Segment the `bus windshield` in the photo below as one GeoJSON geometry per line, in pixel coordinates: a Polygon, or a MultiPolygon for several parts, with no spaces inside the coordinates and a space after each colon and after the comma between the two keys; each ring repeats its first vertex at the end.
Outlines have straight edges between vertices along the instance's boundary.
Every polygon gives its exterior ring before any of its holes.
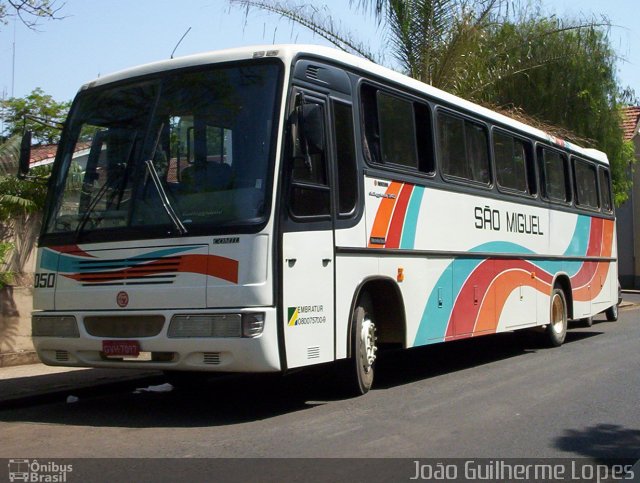
{"type": "Polygon", "coordinates": [[[53,193],[43,233],[71,243],[104,239],[105,233],[120,239],[140,237],[211,233],[255,226],[265,222],[273,159],[273,145],[277,124],[274,120],[280,69],[276,62],[173,72],[111,87],[88,89],[80,93],[70,117],[58,167],[54,170],[53,193]]]}

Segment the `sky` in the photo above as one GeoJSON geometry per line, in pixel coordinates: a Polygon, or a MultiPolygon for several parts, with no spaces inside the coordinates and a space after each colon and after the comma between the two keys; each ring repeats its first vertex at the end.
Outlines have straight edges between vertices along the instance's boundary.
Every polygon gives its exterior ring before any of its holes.
{"type": "MultiPolygon", "coordinates": [[[[29,30],[17,20],[0,26],[0,99],[13,96],[22,98],[38,86],[59,101],[71,100],[81,85],[99,76],[137,65],[168,58],[182,35],[191,27],[190,31],[176,50],[175,57],[206,51],[257,44],[286,43],[311,43],[329,45],[326,41],[278,16],[253,9],[247,17],[240,7],[230,7],[226,0],[57,0],[58,5],[64,4],[59,12],[64,19],[56,21],[41,21],[37,31],[29,30]]],[[[640,96],[640,10],[636,0],[572,0],[542,0],[543,10],[564,17],[586,17],[606,15],[615,26],[611,32],[612,44],[620,58],[618,72],[621,85],[632,87],[640,96]]],[[[341,27],[377,51],[383,40],[374,20],[348,9],[347,0],[311,1],[320,11],[327,10],[341,27]]]]}

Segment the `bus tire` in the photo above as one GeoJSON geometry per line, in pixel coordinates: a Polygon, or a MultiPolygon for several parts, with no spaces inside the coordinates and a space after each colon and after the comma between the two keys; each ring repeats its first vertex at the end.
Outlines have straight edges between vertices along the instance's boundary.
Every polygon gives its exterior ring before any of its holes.
{"type": "Polygon", "coordinates": [[[580,319],[580,323],[584,326],[587,327],[592,327],[593,325],[593,317],[589,316],[590,317],[587,317],[580,319]]]}
{"type": "Polygon", "coordinates": [[[376,329],[370,304],[367,297],[363,297],[358,303],[353,312],[351,326],[351,357],[344,363],[342,380],[344,393],[349,396],[359,396],[367,393],[373,385],[377,349],[376,342],[376,329]]]}
{"type": "Polygon", "coordinates": [[[605,315],[607,319],[607,321],[614,322],[618,320],[619,314],[619,308],[618,304],[616,304],[612,306],[605,310],[605,315]]]}
{"type": "Polygon", "coordinates": [[[549,346],[556,347],[561,346],[566,337],[568,321],[566,298],[562,289],[554,288],[551,295],[550,314],[550,322],[547,326],[546,331],[546,339],[549,346]]]}

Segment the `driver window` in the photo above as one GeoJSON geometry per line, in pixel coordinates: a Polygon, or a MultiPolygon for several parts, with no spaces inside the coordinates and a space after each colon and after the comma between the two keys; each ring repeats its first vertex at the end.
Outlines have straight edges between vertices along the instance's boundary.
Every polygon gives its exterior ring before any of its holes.
{"type": "Polygon", "coordinates": [[[326,137],[325,124],[325,105],[320,103],[308,102],[297,107],[293,115],[296,119],[293,124],[294,138],[294,144],[292,166],[290,206],[292,214],[296,217],[326,216],[330,214],[330,195],[327,170],[325,142],[326,137]]]}

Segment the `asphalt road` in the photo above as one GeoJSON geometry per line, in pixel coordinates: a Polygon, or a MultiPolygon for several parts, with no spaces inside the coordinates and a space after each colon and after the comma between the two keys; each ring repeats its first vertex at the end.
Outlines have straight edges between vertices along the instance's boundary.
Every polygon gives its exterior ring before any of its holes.
{"type": "Polygon", "coordinates": [[[572,328],[563,347],[547,350],[534,338],[520,334],[506,334],[386,354],[379,361],[376,386],[367,396],[353,399],[337,399],[325,368],[284,378],[247,376],[215,379],[192,389],[176,389],[167,393],[128,393],[98,394],[71,404],[63,402],[0,411],[0,458],[181,457],[295,457],[504,458],[589,457],[600,461],[611,457],[640,458],[640,308],[621,310],[621,321],[612,324],[598,319],[592,328],[572,328]]]}

